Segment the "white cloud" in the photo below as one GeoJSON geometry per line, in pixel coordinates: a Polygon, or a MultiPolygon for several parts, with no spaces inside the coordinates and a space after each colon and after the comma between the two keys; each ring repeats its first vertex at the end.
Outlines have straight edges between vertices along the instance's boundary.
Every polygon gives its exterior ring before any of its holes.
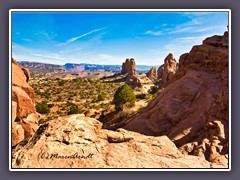
{"type": "Polygon", "coordinates": [[[72,48],[61,50],[58,52],[61,54],[66,54],[76,52],[80,52],[82,49],[82,47],[78,47],[76,48],[72,48]]]}
{"type": "Polygon", "coordinates": [[[57,44],[56,46],[61,46],[66,45],[75,41],[79,39],[94,33],[102,30],[106,28],[105,27],[103,28],[95,29],[86,33],[83,34],[76,37],[71,38],[66,41],[67,42],[57,44]]]}
{"type": "Polygon", "coordinates": [[[34,54],[36,53],[32,54],[34,56],[44,58],[58,60],[64,60],[64,58],[62,58],[59,54],[51,53],[47,54],[49,55],[41,54],[34,54]]]}
{"type": "Polygon", "coordinates": [[[215,12],[206,12],[202,11],[204,12],[184,12],[185,15],[190,15],[199,16],[208,15],[213,13],[217,13],[215,12]]]}
{"type": "Polygon", "coordinates": [[[72,39],[67,40],[67,43],[70,43],[75,41],[81,38],[91,34],[95,32],[97,32],[106,28],[98,28],[100,29],[95,29],[86,33],[76,37],[70,38],[72,39]]]}
{"type": "Polygon", "coordinates": [[[153,35],[154,36],[158,36],[162,34],[162,32],[160,31],[153,31],[149,30],[147,31],[143,34],[153,35]]]}
{"type": "Polygon", "coordinates": [[[21,39],[26,42],[32,42],[34,40],[26,38],[25,38],[21,39]]]}
{"type": "Polygon", "coordinates": [[[163,29],[161,31],[157,31],[149,30],[144,33],[145,34],[154,35],[152,36],[157,36],[167,34],[174,34],[190,32],[190,33],[195,32],[202,32],[207,31],[213,29],[213,27],[208,27],[202,26],[200,22],[195,18],[190,18],[192,19],[188,22],[180,24],[175,27],[171,28],[164,28],[167,24],[163,24],[162,27],[163,29]]]}

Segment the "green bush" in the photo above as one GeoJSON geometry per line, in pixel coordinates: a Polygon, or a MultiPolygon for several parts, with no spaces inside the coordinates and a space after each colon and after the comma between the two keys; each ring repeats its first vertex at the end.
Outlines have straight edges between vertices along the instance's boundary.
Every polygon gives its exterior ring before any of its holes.
{"type": "Polygon", "coordinates": [[[41,95],[41,92],[38,90],[37,90],[35,92],[37,95],[41,95]]]}
{"type": "Polygon", "coordinates": [[[71,103],[70,108],[68,112],[68,115],[74,114],[78,114],[79,112],[80,111],[78,106],[73,103],[71,103]]]}
{"type": "Polygon", "coordinates": [[[152,95],[150,94],[145,94],[145,99],[151,99],[152,97],[152,95]]]}
{"type": "Polygon", "coordinates": [[[122,110],[126,107],[130,107],[134,106],[136,101],[136,97],[134,92],[132,88],[129,85],[125,84],[123,86],[119,87],[114,95],[114,99],[113,101],[115,105],[115,109],[118,110],[122,110]]]}
{"type": "Polygon", "coordinates": [[[67,83],[63,80],[62,80],[58,82],[59,87],[60,86],[64,86],[65,83],[67,83]]]}
{"type": "Polygon", "coordinates": [[[49,108],[47,103],[44,101],[40,103],[36,103],[36,111],[41,114],[48,114],[50,112],[50,108],[49,108]]]}
{"type": "Polygon", "coordinates": [[[105,98],[103,94],[99,94],[97,98],[99,102],[100,101],[104,101],[105,98]]]}
{"type": "Polygon", "coordinates": [[[157,86],[151,86],[151,87],[148,91],[149,94],[153,94],[152,95],[157,93],[159,89],[157,86]]]}
{"type": "Polygon", "coordinates": [[[50,95],[50,93],[46,91],[42,93],[41,92],[41,96],[47,98],[48,99],[50,95]]]}

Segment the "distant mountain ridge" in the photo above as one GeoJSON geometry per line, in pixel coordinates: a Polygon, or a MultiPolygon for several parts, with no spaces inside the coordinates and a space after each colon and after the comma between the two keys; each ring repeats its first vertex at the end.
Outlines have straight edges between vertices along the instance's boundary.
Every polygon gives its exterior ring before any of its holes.
{"type": "Polygon", "coordinates": [[[59,65],[50,64],[46,63],[33,62],[27,61],[18,61],[19,64],[24,67],[30,70],[30,71],[34,71],[49,72],[66,72],[66,70],[63,66],[59,65]]]}
{"type": "MultiPolygon", "coordinates": [[[[103,65],[97,64],[79,63],[80,64],[74,63],[67,63],[64,65],[59,65],[44,63],[35,62],[25,61],[18,61],[18,63],[24,67],[29,69],[31,71],[51,72],[73,72],[92,71],[99,71],[99,70],[111,72],[121,72],[122,66],[123,65],[103,65]]],[[[137,71],[140,72],[146,72],[150,70],[153,66],[147,65],[136,65],[137,71]]]]}

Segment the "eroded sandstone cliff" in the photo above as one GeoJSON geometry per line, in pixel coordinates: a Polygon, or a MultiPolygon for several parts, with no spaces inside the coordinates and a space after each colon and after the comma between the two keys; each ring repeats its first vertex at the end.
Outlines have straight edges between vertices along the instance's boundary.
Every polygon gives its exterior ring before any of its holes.
{"type": "Polygon", "coordinates": [[[18,64],[16,62],[13,58],[12,60],[12,146],[14,146],[21,141],[30,137],[34,134],[37,128],[37,123],[38,115],[36,112],[34,102],[34,91],[28,83],[29,77],[30,79],[30,75],[29,71],[18,64]]]}
{"type": "Polygon", "coordinates": [[[172,53],[169,53],[167,57],[164,60],[164,64],[159,67],[157,71],[158,77],[159,80],[161,81],[160,86],[161,88],[165,87],[169,84],[172,83],[174,74],[176,73],[177,69],[177,63],[172,53]]]}
{"type": "Polygon", "coordinates": [[[158,77],[157,74],[157,72],[156,67],[152,67],[149,71],[149,72],[146,73],[147,77],[153,81],[156,81],[158,77]]]}
{"type": "Polygon", "coordinates": [[[148,106],[131,119],[125,127],[125,129],[138,132],[143,134],[156,136],[167,135],[179,148],[184,154],[191,154],[203,157],[209,161],[214,162],[222,162],[226,163],[228,158],[229,126],[228,111],[228,38],[228,32],[225,32],[223,36],[215,36],[205,39],[202,45],[194,46],[190,52],[182,55],[179,62],[179,70],[172,78],[172,83],[165,88],[157,97],[148,104],[148,106]]]}

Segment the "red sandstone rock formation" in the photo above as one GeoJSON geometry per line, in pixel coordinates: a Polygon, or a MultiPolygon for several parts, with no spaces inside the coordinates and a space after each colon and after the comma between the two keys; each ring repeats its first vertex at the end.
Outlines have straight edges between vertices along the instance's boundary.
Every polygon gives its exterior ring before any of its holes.
{"type": "Polygon", "coordinates": [[[15,60],[13,58],[12,60],[12,146],[14,146],[18,143],[25,139],[26,139],[32,136],[37,128],[37,123],[38,115],[36,112],[34,104],[34,91],[30,86],[28,83],[29,77],[30,79],[30,74],[28,70],[17,64],[15,60]]]}
{"type": "Polygon", "coordinates": [[[219,167],[224,168],[225,166],[207,162],[204,158],[188,155],[183,155],[169,139],[168,137],[164,136],[156,137],[146,136],[133,132],[127,131],[123,129],[119,129],[116,131],[101,129],[102,123],[92,118],[88,118],[83,115],[71,115],[46,122],[40,126],[34,136],[29,140],[27,144],[23,146],[19,145],[13,150],[13,157],[12,162],[13,168],[202,168],[219,167]],[[60,158],[62,157],[70,157],[68,158],[60,158]]]}
{"type": "MultiPolygon", "coordinates": [[[[229,102],[228,95],[228,34],[226,31],[223,36],[215,36],[205,39],[202,45],[194,46],[189,53],[184,54],[180,57],[179,66],[179,70],[172,78],[173,82],[169,85],[143,110],[129,121],[125,128],[134,131],[148,135],[152,135],[156,136],[163,135],[167,135],[180,149],[184,154],[191,154],[204,157],[209,161],[214,162],[226,163],[228,156],[228,138],[229,131],[228,106],[229,102]]],[[[172,60],[174,68],[175,70],[175,62],[172,60]]]]}
{"type": "Polygon", "coordinates": [[[162,79],[164,67],[164,65],[162,65],[158,68],[157,73],[157,77],[158,79],[162,79]]]}
{"type": "Polygon", "coordinates": [[[173,76],[176,72],[177,68],[177,63],[173,55],[174,54],[169,53],[169,55],[165,58],[164,63],[163,65],[158,68],[158,79],[161,79],[161,85],[159,86],[164,87],[165,87],[172,82],[173,78],[173,76]]]}
{"type": "Polygon", "coordinates": [[[136,64],[134,59],[132,58],[130,59],[126,59],[126,60],[122,65],[122,69],[121,73],[124,74],[128,74],[129,78],[134,76],[137,75],[136,72],[136,64]]]}
{"type": "Polygon", "coordinates": [[[146,73],[147,77],[153,81],[156,81],[157,77],[157,72],[156,67],[152,67],[149,72],[146,73]]]}
{"type": "Polygon", "coordinates": [[[150,89],[151,86],[153,86],[153,84],[151,80],[145,75],[147,74],[137,75],[136,70],[136,63],[134,59],[132,58],[130,59],[126,59],[126,60],[122,65],[122,71],[121,73],[126,75],[125,82],[138,92],[147,93],[148,89],[150,89]]]}

